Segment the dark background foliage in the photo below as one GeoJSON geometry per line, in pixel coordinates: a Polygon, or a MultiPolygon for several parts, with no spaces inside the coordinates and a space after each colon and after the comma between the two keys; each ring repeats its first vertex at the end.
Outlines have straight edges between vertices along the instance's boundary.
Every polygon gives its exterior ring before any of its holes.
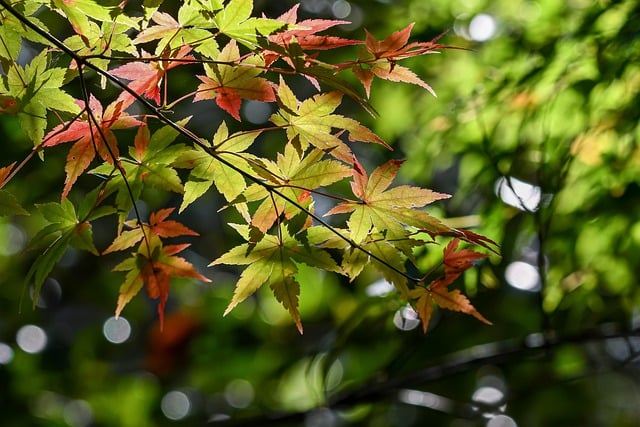
{"type": "MultiPolygon", "coordinates": [[[[121,276],[109,270],[120,260],[115,256],[97,257],[69,250],[46,283],[35,311],[23,286],[24,276],[37,252],[28,251],[28,240],[41,225],[31,216],[0,219],[0,414],[2,426],[132,426],[228,424],[240,425],[385,426],[447,425],[454,426],[636,426],[640,418],[639,331],[640,325],[639,251],[640,112],[640,7],[636,1],[544,0],[345,1],[303,0],[301,10],[304,16],[352,20],[343,30],[350,37],[363,38],[365,28],[380,38],[415,21],[413,38],[427,41],[449,28],[443,42],[470,50],[454,50],[409,60],[412,69],[435,88],[438,99],[413,86],[375,81],[371,103],[380,115],[373,119],[355,105],[342,113],[354,114],[393,146],[393,153],[366,144],[355,148],[369,169],[388,158],[406,158],[401,179],[455,196],[431,209],[454,225],[485,234],[502,245],[502,254],[468,272],[460,284],[480,312],[495,323],[490,327],[461,314],[439,312],[425,336],[414,317],[373,273],[350,284],[333,275],[301,267],[301,311],[306,333],[300,337],[287,314],[269,294],[260,292],[223,318],[238,271],[205,266],[235,243],[226,212],[216,212],[221,199],[212,192],[184,212],[184,223],[201,233],[187,256],[214,283],[174,282],[163,333],[159,333],[155,304],[140,294],[125,310],[121,322],[111,320],[121,276]]],[[[33,160],[9,186],[25,205],[58,199],[63,181],[64,149],[50,151],[45,163],[33,160]]],[[[0,118],[2,166],[25,156],[32,147],[13,116],[3,114],[0,118]]],[[[180,103],[182,115],[194,114],[202,135],[210,135],[225,114],[180,103]]],[[[180,201],[165,193],[148,191],[140,208],[143,212],[180,201]]],[[[104,249],[113,237],[115,224],[107,219],[95,225],[96,245],[104,249]]],[[[256,1],[256,11],[275,17],[291,6],[286,2],[256,1]]],[[[249,102],[243,110],[243,125],[264,120],[263,105],[249,102]]],[[[431,244],[418,254],[425,267],[441,255],[441,248],[431,244]]],[[[299,99],[313,90],[300,79],[296,87],[299,99]]],[[[187,66],[170,76],[178,91],[187,66]]],[[[82,184],[92,185],[85,176],[70,198],[82,198],[82,184]]]]}

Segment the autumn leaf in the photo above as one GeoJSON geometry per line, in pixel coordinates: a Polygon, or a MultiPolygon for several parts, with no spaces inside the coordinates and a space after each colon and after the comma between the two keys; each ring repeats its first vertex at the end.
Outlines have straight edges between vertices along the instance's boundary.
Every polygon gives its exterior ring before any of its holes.
{"type": "Polygon", "coordinates": [[[429,289],[422,287],[418,287],[410,291],[410,297],[417,300],[414,304],[414,308],[418,314],[423,324],[423,330],[426,334],[433,311],[434,304],[441,308],[470,315],[487,324],[493,324],[479,313],[465,296],[457,289],[450,291],[445,288],[429,289]]]}
{"type": "MultiPolygon", "coordinates": [[[[282,31],[279,31],[269,36],[268,41],[286,49],[293,43],[297,44],[297,48],[301,51],[318,50],[327,50],[346,46],[363,44],[362,41],[327,35],[317,35],[317,33],[328,29],[338,25],[350,24],[350,21],[318,19],[308,19],[298,22],[297,12],[300,5],[298,3],[275,20],[288,24],[288,28],[282,31]]],[[[267,49],[264,54],[266,64],[270,64],[281,57],[288,61],[293,68],[296,66],[291,63],[291,59],[275,50],[271,50],[267,49]]]]}
{"type": "Polygon", "coordinates": [[[274,89],[273,84],[266,79],[257,76],[263,72],[264,61],[257,54],[240,61],[240,54],[236,41],[232,39],[223,49],[218,57],[217,61],[230,63],[228,64],[204,64],[206,76],[196,76],[202,83],[198,86],[194,101],[215,99],[218,106],[233,116],[236,120],[240,121],[240,110],[242,99],[247,99],[268,102],[275,101],[274,89]]]}
{"type": "Polygon", "coordinates": [[[159,299],[158,306],[158,312],[161,329],[164,321],[164,311],[170,288],[171,278],[191,278],[207,282],[211,282],[208,278],[197,272],[191,263],[182,258],[175,255],[188,247],[190,245],[175,245],[163,246],[157,242],[153,244],[152,258],[142,255],[146,249],[143,244],[136,254],[114,267],[113,271],[127,271],[125,279],[121,286],[115,313],[116,317],[120,315],[123,309],[144,286],[149,297],[153,299],[159,299]]]}
{"type": "MultiPolygon", "coordinates": [[[[122,112],[122,101],[112,103],[103,112],[103,107],[95,97],[91,95],[88,107],[97,124],[91,122],[92,118],[86,116],[82,119],[78,117],[74,121],[61,124],[53,128],[46,136],[43,143],[43,147],[51,147],[67,142],[75,142],[68,153],[65,167],[66,177],[65,184],[62,194],[62,199],[66,198],[73,185],[81,174],[87,169],[97,153],[106,163],[113,164],[115,159],[119,157],[119,152],[115,135],[113,130],[139,126],[144,123],[122,112]]],[[[86,109],[83,101],[77,101],[81,108],[86,109]]]]}
{"type": "Polygon", "coordinates": [[[150,214],[149,223],[139,224],[134,220],[125,223],[133,229],[120,233],[108,248],[104,250],[103,254],[127,249],[140,242],[137,252],[116,266],[113,271],[127,271],[125,279],[121,286],[116,311],[117,317],[128,303],[144,286],[150,298],[159,299],[158,309],[161,325],[163,321],[165,303],[168,297],[171,279],[175,277],[180,278],[192,278],[207,282],[211,281],[196,271],[192,264],[182,258],[174,255],[187,248],[190,244],[168,245],[163,245],[162,239],[183,236],[199,236],[196,232],[176,221],[168,219],[174,208],[166,208],[150,214]]]}
{"type": "Polygon", "coordinates": [[[392,160],[377,168],[369,177],[358,161],[354,157],[354,178],[351,185],[353,193],[360,200],[341,203],[325,214],[330,215],[341,213],[351,213],[348,223],[350,232],[350,238],[357,243],[363,242],[369,234],[375,231],[385,233],[386,239],[405,239],[407,234],[405,225],[418,227],[425,222],[425,216],[415,208],[422,207],[437,200],[444,199],[451,196],[427,189],[406,185],[399,186],[389,189],[403,161],[392,160]]]}
{"type": "Polygon", "coordinates": [[[281,77],[277,93],[277,97],[280,108],[278,112],[271,116],[270,121],[276,125],[284,127],[289,141],[299,141],[303,152],[310,145],[330,153],[337,158],[348,163],[352,163],[352,156],[351,151],[345,143],[341,141],[338,135],[331,133],[333,129],[349,132],[349,140],[353,141],[372,142],[378,143],[390,148],[382,139],[353,119],[336,114],[332,114],[342,101],[342,93],[336,91],[317,95],[300,102],[281,77]]]}
{"type": "MultiPolygon", "coordinates": [[[[120,228],[133,206],[132,199],[138,199],[146,187],[168,190],[180,194],[184,191],[181,179],[172,163],[188,148],[183,144],[174,142],[179,134],[178,130],[170,126],[164,126],[151,133],[147,125],[143,124],[137,130],[133,146],[129,147],[130,159],[122,159],[120,167],[124,174],[114,170],[114,164],[104,163],[88,172],[100,176],[111,176],[104,190],[110,194],[116,192],[115,204],[119,211],[119,224],[120,228]]],[[[180,126],[185,126],[191,118],[188,117],[175,123],[180,126]]]]}
{"type": "Polygon", "coordinates": [[[430,286],[432,290],[445,287],[452,283],[466,270],[472,267],[477,260],[488,257],[488,255],[468,249],[457,250],[459,243],[459,239],[455,238],[448,243],[443,252],[444,276],[433,281],[430,286]]]}
{"type": "Polygon", "coordinates": [[[136,220],[128,221],[124,223],[133,229],[124,231],[117,236],[108,248],[103,251],[104,254],[123,250],[133,246],[147,236],[147,233],[163,238],[177,237],[182,236],[198,236],[199,234],[180,223],[176,221],[167,219],[169,215],[173,212],[174,208],[166,208],[150,214],[149,223],[138,224],[136,220]]]}
{"type": "MultiPolygon", "coordinates": [[[[166,84],[166,75],[169,70],[181,65],[185,64],[187,60],[196,60],[193,56],[188,54],[191,50],[190,46],[184,46],[172,56],[169,52],[163,53],[162,61],[155,61],[143,62],[145,56],[139,61],[131,62],[111,70],[110,73],[114,76],[130,80],[128,87],[139,95],[154,101],[159,106],[161,102],[161,86],[164,81],[166,84]]],[[[122,110],[126,109],[135,99],[129,92],[123,91],[117,100],[123,101],[122,110]]]]}
{"type": "Polygon", "coordinates": [[[432,281],[428,287],[418,286],[409,292],[409,298],[416,300],[414,306],[422,321],[424,330],[426,333],[433,310],[433,304],[445,309],[456,311],[471,315],[484,323],[491,324],[487,319],[482,316],[459,290],[451,290],[447,289],[464,271],[472,267],[477,260],[488,257],[488,255],[473,251],[469,249],[458,249],[460,239],[456,239],[450,241],[443,251],[444,276],[438,278],[432,281]]]}
{"type": "Polygon", "coordinates": [[[436,43],[441,35],[429,42],[408,42],[414,23],[401,30],[395,32],[379,42],[371,33],[366,30],[365,53],[360,55],[359,60],[350,67],[355,75],[361,82],[365,88],[366,93],[369,98],[371,84],[375,76],[387,80],[397,82],[403,82],[417,85],[427,90],[435,96],[435,92],[431,87],[408,68],[398,65],[397,61],[407,58],[432,53],[436,53],[441,49],[453,48],[436,43]]]}

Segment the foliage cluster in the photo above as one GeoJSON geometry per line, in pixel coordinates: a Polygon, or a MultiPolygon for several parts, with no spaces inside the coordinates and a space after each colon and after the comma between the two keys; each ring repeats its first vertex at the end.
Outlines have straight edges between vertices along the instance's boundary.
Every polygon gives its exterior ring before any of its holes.
{"type": "MultiPolygon", "coordinates": [[[[450,196],[410,185],[392,185],[402,162],[391,160],[368,174],[349,146],[354,141],[390,146],[357,120],[337,113],[345,94],[373,114],[368,98],[374,78],[413,84],[433,92],[430,86],[398,61],[449,48],[436,42],[410,42],[411,25],[380,40],[367,31],[365,41],[317,34],[345,21],[316,19],[297,20],[297,5],[275,19],[252,16],[252,0],[185,1],[173,15],[160,9],[161,2],[140,6],[85,1],[1,1],[0,59],[5,73],[0,80],[4,114],[16,115],[34,147],[21,163],[11,162],[0,169],[0,187],[6,187],[33,158],[47,159],[47,152],[69,144],[64,167],[66,177],[59,202],[51,201],[34,206],[46,224],[31,240],[40,251],[27,275],[25,283],[34,285],[34,305],[42,285],[69,246],[98,255],[135,249],[113,269],[126,273],[117,303],[116,317],[141,289],[157,300],[161,324],[172,278],[210,280],[179,254],[190,245],[169,243],[168,239],[199,234],[169,216],[175,208],[161,208],[143,219],[136,205],[148,189],[179,194],[181,213],[213,187],[225,199],[225,208],[237,210],[239,223],[230,224],[245,241],[210,263],[211,267],[220,264],[245,266],[225,314],[266,284],[290,313],[300,333],[298,265],[303,264],[356,279],[369,263],[419,312],[426,333],[434,305],[469,314],[488,323],[459,290],[449,288],[462,272],[487,255],[457,247],[461,239],[495,251],[492,241],[475,233],[452,228],[419,208],[450,196]],[[241,123],[241,105],[247,100],[276,104],[269,126],[231,132],[224,121],[209,139],[189,129],[190,116],[175,118],[175,111],[201,101],[217,106],[241,123]],[[439,236],[454,238],[444,250],[442,261],[423,275],[415,265],[414,251],[439,236]],[[92,223],[110,215],[117,218],[117,235],[106,249],[98,250],[94,244],[92,223]],[[302,75],[318,92],[300,101],[286,81],[302,75]],[[358,46],[353,60],[332,63],[320,58],[321,52],[358,46]],[[282,141],[272,158],[262,155],[260,135],[279,132],[282,141]],[[177,67],[190,67],[193,78],[181,84],[185,91],[174,97],[171,76],[177,67]],[[46,25],[51,13],[65,17],[73,34],[58,37],[46,25]],[[18,61],[24,41],[31,42],[38,50],[24,65],[18,61]],[[351,72],[363,85],[367,97],[360,95],[340,74],[351,72]],[[86,176],[94,182],[92,191],[74,194],[75,183],[86,176]],[[335,205],[323,213],[315,209],[316,199],[324,198],[335,205]],[[348,214],[346,221],[330,224],[324,216],[348,214]],[[64,87],[78,81],[81,92],[75,97],[64,87]],[[350,182],[352,196],[343,195],[344,182],[350,182]],[[109,89],[118,89],[110,99],[109,89]]],[[[2,215],[29,214],[15,195],[5,188],[0,191],[2,215]]]]}

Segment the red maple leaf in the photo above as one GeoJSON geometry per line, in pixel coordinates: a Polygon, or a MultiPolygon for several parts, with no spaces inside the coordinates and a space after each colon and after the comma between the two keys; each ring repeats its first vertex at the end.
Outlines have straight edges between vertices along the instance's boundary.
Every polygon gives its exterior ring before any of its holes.
{"type": "Polygon", "coordinates": [[[160,323],[161,330],[163,325],[165,305],[169,295],[171,279],[175,277],[180,278],[192,278],[207,282],[212,281],[196,271],[191,263],[180,257],[173,255],[185,249],[190,244],[183,244],[181,245],[171,245],[165,246],[158,260],[150,260],[142,269],[140,273],[140,278],[143,282],[148,295],[151,299],[159,299],[158,308],[157,307],[160,323]]]}
{"type": "Polygon", "coordinates": [[[445,287],[452,283],[466,270],[472,267],[477,259],[488,258],[488,255],[468,249],[457,250],[460,240],[456,238],[449,242],[443,252],[443,261],[445,268],[445,275],[433,281],[430,287],[432,290],[445,287]]]}
{"type": "Polygon", "coordinates": [[[165,219],[174,211],[174,208],[166,208],[150,214],[149,220],[150,230],[152,233],[165,238],[183,236],[185,235],[198,236],[198,233],[190,229],[177,221],[165,219]]]}
{"type": "Polygon", "coordinates": [[[427,90],[435,96],[433,89],[408,68],[396,64],[398,60],[436,52],[440,49],[454,48],[436,43],[443,34],[427,42],[408,42],[414,24],[410,24],[405,28],[392,34],[380,41],[365,29],[366,37],[365,43],[366,51],[359,61],[351,66],[353,72],[365,88],[368,97],[370,93],[370,86],[375,76],[389,81],[411,83],[419,86],[427,90]]]}
{"type": "Polygon", "coordinates": [[[150,214],[149,220],[149,224],[143,223],[141,228],[136,219],[124,223],[133,229],[124,231],[117,236],[108,248],[103,251],[104,254],[123,250],[133,246],[145,238],[147,229],[152,234],[162,238],[167,238],[183,236],[198,236],[198,233],[178,222],[173,220],[167,220],[167,218],[174,210],[174,208],[166,208],[150,214]]]}
{"type": "MultiPolygon", "coordinates": [[[[88,167],[95,157],[96,153],[105,161],[112,164],[119,154],[116,138],[112,130],[139,126],[144,123],[123,112],[123,101],[115,101],[104,109],[99,101],[91,94],[88,107],[91,111],[91,115],[97,123],[88,115],[76,118],[71,122],[65,122],[53,128],[45,137],[42,146],[51,147],[62,143],[75,141],[68,154],[65,167],[66,175],[65,184],[62,194],[62,199],[66,198],[76,180],[88,167]]],[[[86,107],[84,101],[77,101],[78,105],[86,111],[86,107]]]]}
{"type": "Polygon", "coordinates": [[[218,106],[233,116],[236,120],[240,121],[240,110],[242,99],[248,99],[267,102],[275,102],[274,84],[266,79],[257,76],[262,73],[264,62],[261,58],[254,56],[241,60],[239,49],[236,42],[232,39],[221,51],[218,61],[230,63],[237,63],[237,65],[229,65],[224,63],[216,64],[204,64],[206,76],[195,76],[203,82],[198,86],[194,101],[215,99],[218,106]]]}
{"type": "MultiPolygon", "coordinates": [[[[145,62],[139,61],[131,62],[111,70],[110,73],[114,76],[130,80],[128,87],[136,93],[154,101],[156,105],[160,105],[161,99],[161,84],[165,79],[167,72],[171,69],[195,59],[192,55],[187,55],[191,50],[190,46],[185,45],[171,57],[170,52],[166,52],[163,56],[162,60],[145,62]]],[[[123,101],[122,109],[126,109],[135,99],[130,93],[123,91],[118,100],[123,101]]],[[[150,56],[143,52],[143,59],[150,56]]]]}
{"type": "MultiPolygon", "coordinates": [[[[318,19],[309,19],[297,22],[297,11],[300,5],[296,4],[276,20],[289,24],[293,29],[278,32],[269,36],[269,41],[286,48],[294,38],[302,50],[327,50],[352,45],[362,44],[362,41],[333,36],[321,35],[317,35],[318,32],[323,31],[338,25],[350,24],[350,21],[318,19]]],[[[269,50],[265,55],[265,63],[270,64],[281,56],[277,53],[269,50]]]]}

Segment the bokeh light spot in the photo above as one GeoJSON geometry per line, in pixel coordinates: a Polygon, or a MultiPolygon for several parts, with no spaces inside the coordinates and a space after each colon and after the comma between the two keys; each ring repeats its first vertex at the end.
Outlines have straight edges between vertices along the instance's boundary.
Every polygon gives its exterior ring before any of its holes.
{"type": "Polygon", "coordinates": [[[13,224],[10,223],[6,224],[0,224],[0,235],[2,238],[3,243],[0,247],[0,255],[8,256],[13,255],[19,252],[24,248],[27,241],[27,237],[26,234],[22,228],[13,224]]]}
{"type": "Polygon", "coordinates": [[[35,354],[41,352],[46,347],[47,341],[47,335],[43,329],[34,325],[26,325],[19,329],[16,335],[16,341],[19,347],[24,351],[31,354],[35,354]]]}
{"type": "Polygon", "coordinates": [[[243,103],[243,113],[248,121],[254,124],[262,124],[267,122],[270,117],[272,113],[272,108],[270,104],[265,102],[251,100],[243,103]]]}
{"type": "MultiPolygon", "coordinates": [[[[62,288],[59,282],[52,278],[47,278],[41,287],[39,291],[37,300],[35,304],[37,308],[48,308],[53,306],[58,303],[61,299],[62,295],[62,288]]],[[[34,295],[34,288],[32,287],[30,291],[31,298],[33,299],[34,295]]]]}
{"type": "Polygon", "coordinates": [[[129,323],[125,318],[121,317],[111,317],[105,321],[103,325],[103,334],[108,341],[115,344],[119,344],[123,343],[130,337],[131,333],[131,327],[129,323]]]}
{"type": "Polygon", "coordinates": [[[508,178],[502,177],[496,181],[495,188],[496,193],[504,203],[524,211],[534,211],[538,209],[542,196],[541,188],[515,178],[508,178]]]}
{"type": "Polygon", "coordinates": [[[517,423],[510,417],[506,415],[501,414],[491,418],[487,423],[485,427],[517,427],[517,423]]]}
{"type": "Polygon", "coordinates": [[[500,390],[494,387],[484,386],[479,388],[473,393],[472,398],[474,402],[490,406],[497,407],[503,403],[504,393],[500,390]]]}
{"type": "Polygon", "coordinates": [[[399,392],[398,397],[401,402],[412,405],[424,407],[443,412],[449,412],[453,407],[453,402],[448,399],[433,393],[417,390],[406,389],[399,392]]]}
{"type": "Polygon", "coordinates": [[[339,19],[343,19],[348,17],[351,13],[352,8],[350,3],[344,0],[337,0],[331,5],[331,10],[334,16],[339,19]]]}
{"type": "Polygon", "coordinates": [[[93,412],[89,403],[83,400],[72,400],[65,404],[63,411],[63,418],[68,425],[72,427],[85,427],[91,425],[93,421],[93,412]]]}
{"type": "Polygon", "coordinates": [[[164,395],[161,401],[161,409],[166,418],[173,420],[180,420],[184,418],[189,414],[191,407],[191,402],[188,396],[184,392],[178,391],[170,391],[164,395]]]}
{"type": "Polygon", "coordinates": [[[12,360],[14,355],[13,349],[8,345],[4,343],[0,342],[0,365],[5,365],[9,364],[12,360]]]}
{"type": "Polygon", "coordinates": [[[383,279],[381,279],[366,287],[365,292],[369,297],[383,297],[389,294],[395,289],[393,285],[387,281],[383,279]]]}
{"type": "Polygon", "coordinates": [[[497,25],[495,19],[491,15],[485,14],[479,14],[474,16],[469,24],[469,35],[471,39],[482,42],[491,39],[495,34],[497,30],[497,25]]]}
{"type": "Polygon", "coordinates": [[[510,263],[505,270],[505,279],[509,285],[517,289],[532,292],[537,292],[541,290],[540,281],[540,276],[536,267],[528,263],[520,261],[515,261],[510,263]]]}
{"type": "Polygon", "coordinates": [[[302,0],[301,5],[302,9],[308,12],[316,14],[319,14],[330,8],[328,0],[302,0]]]}
{"type": "Polygon", "coordinates": [[[393,320],[395,327],[403,331],[409,331],[414,329],[420,324],[420,320],[418,314],[411,306],[408,305],[396,311],[393,320]]]}
{"type": "Polygon", "coordinates": [[[251,383],[243,379],[235,379],[227,384],[225,388],[224,395],[225,399],[230,406],[237,408],[247,408],[253,401],[255,392],[251,383]]]}

